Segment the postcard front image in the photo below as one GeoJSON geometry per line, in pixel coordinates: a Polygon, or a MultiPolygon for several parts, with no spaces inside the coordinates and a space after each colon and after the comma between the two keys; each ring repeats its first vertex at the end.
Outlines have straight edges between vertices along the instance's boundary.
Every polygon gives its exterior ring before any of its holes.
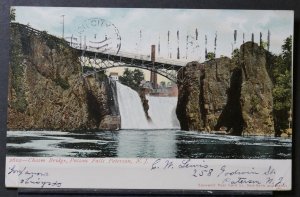
{"type": "Polygon", "coordinates": [[[23,7],[16,6],[11,8],[7,136],[6,187],[66,188],[165,189],[277,190],[287,190],[291,189],[292,125],[293,19],[293,11],[168,9],[23,7]]]}

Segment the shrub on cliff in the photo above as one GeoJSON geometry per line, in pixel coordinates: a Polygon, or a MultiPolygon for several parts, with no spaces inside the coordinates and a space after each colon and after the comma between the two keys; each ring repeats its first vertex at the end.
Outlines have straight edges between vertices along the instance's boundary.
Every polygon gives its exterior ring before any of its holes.
{"type": "Polygon", "coordinates": [[[10,13],[10,21],[15,21],[16,16],[16,12],[15,14],[16,10],[15,8],[11,8],[10,13]]]}
{"type": "Polygon", "coordinates": [[[23,63],[24,57],[22,52],[21,37],[20,32],[19,34],[18,29],[11,28],[11,33],[10,42],[11,46],[10,49],[10,60],[11,76],[11,80],[12,86],[15,91],[16,95],[16,99],[13,99],[12,106],[15,109],[23,113],[26,109],[28,104],[25,98],[25,92],[23,84],[24,68],[23,63]]]}

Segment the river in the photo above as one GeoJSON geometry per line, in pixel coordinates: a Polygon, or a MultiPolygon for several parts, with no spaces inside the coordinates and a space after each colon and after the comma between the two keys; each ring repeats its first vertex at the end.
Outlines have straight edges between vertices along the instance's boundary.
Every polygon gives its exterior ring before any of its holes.
{"type": "Polygon", "coordinates": [[[144,158],[208,158],[237,159],[292,159],[292,140],[288,138],[281,138],[257,136],[238,137],[234,136],[227,136],[201,133],[192,131],[183,131],[175,129],[166,129],[164,130],[130,130],[91,132],[85,133],[76,133],[57,131],[9,131],[7,137],[7,156],[26,156],[49,157],[57,156],[58,157],[110,157],[133,158],[139,157],[144,158]]]}

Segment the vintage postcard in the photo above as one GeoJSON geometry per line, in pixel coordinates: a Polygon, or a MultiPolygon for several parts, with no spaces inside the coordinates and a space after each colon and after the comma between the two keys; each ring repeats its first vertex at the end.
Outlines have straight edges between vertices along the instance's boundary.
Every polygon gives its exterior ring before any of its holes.
{"type": "Polygon", "coordinates": [[[169,189],[218,190],[291,190],[292,129],[293,101],[292,89],[293,55],[293,33],[294,11],[250,10],[153,9],[121,8],[30,7],[14,6],[10,11],[10,53],[8,99],[6,178],[6,187],[57,188],[169,189]]]}

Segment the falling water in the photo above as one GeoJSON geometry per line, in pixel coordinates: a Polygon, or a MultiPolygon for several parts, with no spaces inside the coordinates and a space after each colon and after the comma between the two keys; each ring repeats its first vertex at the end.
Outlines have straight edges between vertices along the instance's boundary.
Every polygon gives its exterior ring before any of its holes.
{"type": "Polygon", "coordinates": [[[141,100],[137,92],[126,86],[118,82],[117,83],[117,93],[119,108],[120,113],[121,117],[121,128],[124,129],[149,129],[152,127],[151,126],[147,119],[145,115],[144,109],[143,109],[141,100]]]}
{"type": "Polygon", "coordinates": [[[175,114],[175,110],[177,101],[177,97],[161,97],[147,96],[149,107],[148,113],[151,118],[151,121],[148,121],[145,114],[142,104],[141,100],[137,92],[126,86],[118,82],[117,83],[117,91],[118,101],[121,118],[121,128],[124,129],[168,129],[179,128],[179,123],[175,114]]]}
{"type": "Polygon", "coordinates": [[[149,105],[149,110],[148,112],[153,124],[153,128],[166,129],[170,129],[179,128],[179,122],[177,118],[175,113],[177,101],[177,97],[165,97],[147,96],[148,101],[149,105]]]}

